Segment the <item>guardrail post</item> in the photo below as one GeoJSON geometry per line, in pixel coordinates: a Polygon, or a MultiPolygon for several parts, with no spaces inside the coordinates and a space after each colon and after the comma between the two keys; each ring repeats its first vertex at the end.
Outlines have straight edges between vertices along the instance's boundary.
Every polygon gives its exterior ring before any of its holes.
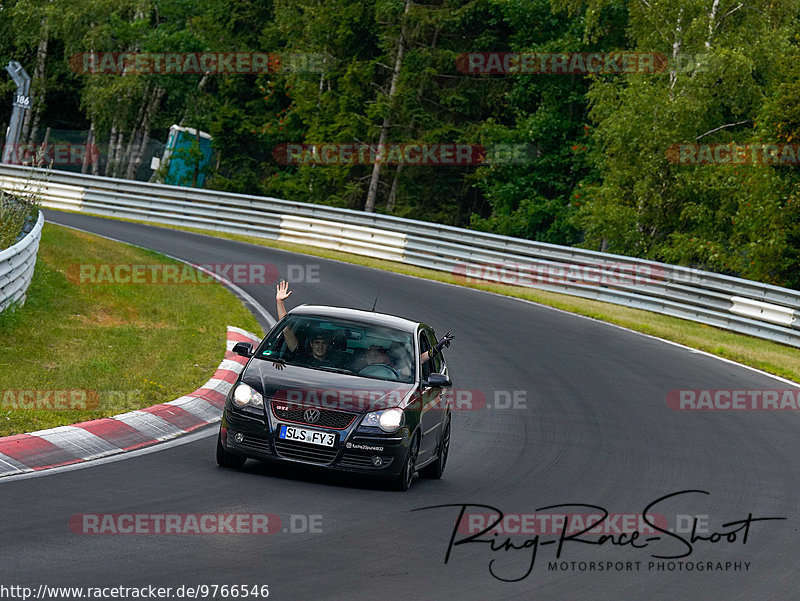
{"type": "Polygon", "coordinates": [[[30,109],[30,98],[29,94],[31,79],[29,75],[19,62],[11,60],[5,68],[17,85],[16,93],[14,98],[11,119],[6,134],[1,163],[14,163],[14,157],[18,155],[17,151],[22,127],[24,111],[30,109]]]}

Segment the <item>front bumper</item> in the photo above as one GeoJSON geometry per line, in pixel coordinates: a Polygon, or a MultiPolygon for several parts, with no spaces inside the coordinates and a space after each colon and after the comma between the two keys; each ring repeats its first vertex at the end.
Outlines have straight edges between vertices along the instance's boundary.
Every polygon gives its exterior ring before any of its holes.
{"type": "Polygon", "coordinates": [[[408,428],[403,428],[394,433],[388,434],[378,429],[357,430],[362,417],[358,416],[346,429],[327,429],[281,420],[272,415],[267,418],[235,411],[226,406],[222,416],[221,431],[221,442],[227,452],[246,457],[262,460],[304,464],[343,472],[367,474],[391,477],[400,473],[410,439],[408,428]],[[294,426],[335,434],[336,438],[334,446],[330,447],[279,438],[281,425],[294,426]]]}

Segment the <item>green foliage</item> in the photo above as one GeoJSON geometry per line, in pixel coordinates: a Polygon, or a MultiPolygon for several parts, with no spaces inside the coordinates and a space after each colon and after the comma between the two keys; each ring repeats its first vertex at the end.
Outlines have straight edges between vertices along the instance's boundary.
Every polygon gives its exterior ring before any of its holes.
{"type": "Polygon", "coordinates": [[[38,213],[37,205],[22,198],[10,195],[4,192],[0,191],[0,251],[12,246],[18,239],[22,232],[25,224],[35,220],[38,213]]]}
{"type": "MultiPolygon", "coordinates": [[[[377,144],[383,134],[388,143],[515,145],[529,149],[526,162],[465,165],[383,165],[378,178],[375,211],[561,244],[571,244],[699,267],[800,287],[799,176],[791,165],[676,164],[677,144],[800,144],[800,21],[800,0],[739,2],[698,0],[438,0],[427,2],[392,0],[6,0],[0,10],[0,59],[16,58],[33,73],[42,40],[48,40],[42,120],[47,124],[87,128],[89,123],[121,148],[147,127],[161,140],[173,122],[212,133],[215,155],[205,186],[226,191],[268,195],[363,210],[373,171],[373,164],[287,165],[278,161],[282,144],[377,144]],[[292,54],[311,57],[317,68],[220,75],[131,73],[121,74],[76,73],[68,59],[87,51],[197,52],[271,52],[282,56],[284,68],[292,54]],[[467,74],[457,68],[467,52],[555,53],[615,51],[659,53],[670,61],[660,73],[536,74],[467,74]]],[[[7,97],[14,87],[2,78],[0,92],[7,97]]],[[[0,120],[9,118],[8,107],[0,103],[0,120]]],[[[125,177],[125,169],[111,168],[108,174],[125,177]]]]}
{"type": "Polygon", "coordinates": [[[778,91],[788,92],[781,64],[794,53],[787,41],[796,25],[785,6],[762,1],[745,11],[721,2],[716,15],[707,2],[675,2],[631,3],[627,35],[636,51],[660,52],[670,57],[687,53],[699,57],[699,67],[684,71],[672,70],[656,75],[633,74],[596,78],[587,94],[593,126],[589,160],[593,168],[583,183],[588,193],[574,222],[585,233],[584,245],[614,252],[701,267],[777,283],[789,282],[786,258],[795,215],[786,208],[792,184],[786,178],[789,168],[762,165],[676,164],[667,151],[675,144],[758,144],[760,139],[775,140],[775,132],[755,127],[763,106],[787,104],[774,95],[778,91]]]}
{"type": "Polygon", "coordinates": [[[40,188],[42,182],[38,177],[33,175],[31,170],[21,187],[17,187],[13,193],[0,190],[0,252],[19,241],[27,232],[31,230],[37,219],[41,201],[40,188]]]}

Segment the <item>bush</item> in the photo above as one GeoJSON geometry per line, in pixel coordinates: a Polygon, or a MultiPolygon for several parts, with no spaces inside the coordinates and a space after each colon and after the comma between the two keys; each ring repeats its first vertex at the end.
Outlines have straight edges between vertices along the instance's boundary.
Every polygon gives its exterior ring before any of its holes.
{"type": "Polygon", "coordinates": [[[38,203],[34,200],[27,199],[0,191],[0,250],[6,249],[14,244],[26,234],[34,225],[38,215],[38,203]]]}
{"type": "Polygon", "coordinates": [[[33,228],[38,217],[43,180],[32,173],[26,178],[24,189],[11,192],[0,190],[0,251],[12,246],[28,233],[33,228]]]}

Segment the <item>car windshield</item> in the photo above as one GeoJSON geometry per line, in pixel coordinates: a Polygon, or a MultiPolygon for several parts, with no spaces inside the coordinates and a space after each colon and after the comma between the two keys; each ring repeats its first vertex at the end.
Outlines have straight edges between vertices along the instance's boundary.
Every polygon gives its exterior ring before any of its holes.
{"type": "Polygon", "coordinates": [[[414,381],[416,365],[412,334],[393,328],[344,320],[297,315],[289,315],[283,326],[270,334],[258,348],[255,356],[262,359],[277,360],[287,364],[377,379],[409,383],[414,381]]]}

